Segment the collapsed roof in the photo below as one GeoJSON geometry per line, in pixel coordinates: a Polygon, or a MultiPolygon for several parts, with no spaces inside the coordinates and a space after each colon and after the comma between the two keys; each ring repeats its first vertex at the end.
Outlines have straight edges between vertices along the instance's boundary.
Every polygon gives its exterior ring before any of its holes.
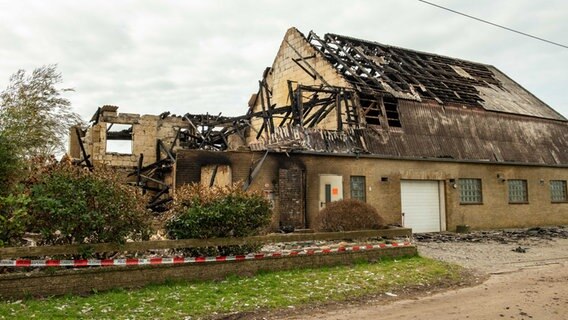
{"type": "MultiPolygon", "coordinates": [[[[322,38],[312,32],[306,37],[293,27],[287,33],[282,44],[292,49],[290,54],[281,48],[270,72],[287,72],[284,60],[290,59],[314,80],[323,83],[319,87],[303,85],[298,79],[289,79],[289,100],[299,113],[296,118],[305,121],[293,123],[282,121],[266,135],[257,134],[257,140],[248,145],[254,150],[272,150],[290,152],[309,152],[343,154],[370,154],[387,157],[419,159],[451,159],[459,161],[478,161],[500,163],[526,163],[564,166],[568,164],[568,122],[565,118],[493,66],[391,46],[334,34],[327,34],[322,38]],[[336,131],[317,127],[313,119],[321,121],[320,116],[330,113],[328,107],[335,108],[337,115],[336,131]],[[329,85],[335,75],[323,70],[316,57],[322,57],[348,85],[340,90],[329,85]],[[312,103],[322,101],[322,94],[330,104],[312,103]],[[290,85],[291,81],[298,81],[294,90],[290,85]]],[[[268,80],[267,88],[277,87],[277,74],[268,80]]],[[[262,128],[270,125],[269,120],[264,121],[262,128]]]]}
{"type": "MultiPolygon", "coordinates": [[[[247,113],[239,117],[187,114],[182,117],[163,113],[158,117],[163,120],[176,118],[175,132],[166,133],[167,139],[160,137],[149,150],[162,150],[172,162],[177,148],[221,151],[237,149],[282,152],[310,152],[357,155],[362,154],[409,159],[450,159],[456,161],[480,161],[498,163],[523,163],[560,166],[568,166],[568,120],[495,68],[488,65],[406,49],[334,34],[326,34],[322,39],[312,31],[307,37],[292,27],[286,34],[272,67],[265,69],[257,93],[252,96],[247,113]]],[[[97,111],[92,121],[112,122],[116,115],[103,116],[102,111],[116,113],[116,107],[105,106],[97,111]]],[[[109,126],[106,139],[134,136],[132,131],[112,133],[109,126]]],[[[164,158],[159,156],[151,158],[147,154],[144,164],[151,159],[160,165],[164,158]]],[[[83,158],[88,160],[88,155],[84,152],[83,158]]]]}
{"type": "Polygon", "coordinates": [[[333,34],[327,34],[321,39],[314,32],[310,32],[307,40],[357,89],[363,91],[376,91],[402,99],[419,101],[434,100],[442,105],[453,104],[471,107],[480,107],[487,110],[559,120],[567,119],[509,78],[495,67],[478,63],[381,44],[374,42],[333,34]]]}

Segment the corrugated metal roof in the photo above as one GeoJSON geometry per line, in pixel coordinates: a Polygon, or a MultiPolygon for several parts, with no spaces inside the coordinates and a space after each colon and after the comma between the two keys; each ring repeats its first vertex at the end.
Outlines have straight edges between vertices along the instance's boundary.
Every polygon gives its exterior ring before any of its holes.
{"type": "Polygon", "coordinates": [[[291,152],[297,150],[301,150],[317,152],[350,154],[367,153],[383,156],[420,159],[427,158],[436,158],[469,161],[474,160],[503,163],[508,162],[553,165],[568,165],[568,122],[540,119],[528,120],[521,116],[447,107],[442,109],[439,105],[400,100],[398,109],[403,130],[387,131],[379,128],[351,129],[340,132],[298,127],[281,127],[268,139],[251,145],[252,150],[270,150],[291,152]]]}
{"type": "Polygon", "coordinates": [[[491,85],[474,87],[478,90],[482,107],[488,110],[519,114],[545,118],[563,120],[567,120],[564,117],[529,92],[496,68],[488,65],[488,69],[494,74],[494,76],[502,86],[498,87],[491,85]]]}

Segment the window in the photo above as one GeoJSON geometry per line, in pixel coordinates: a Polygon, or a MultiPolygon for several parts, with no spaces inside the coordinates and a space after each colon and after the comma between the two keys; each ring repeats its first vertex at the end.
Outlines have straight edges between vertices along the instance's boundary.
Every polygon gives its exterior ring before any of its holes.
{"type": "Polygon", "coordinates": [[[106,133],[106,153],[132,154],[132,125],[128,124],[122,124],[108,123],[106,133]]]}
{"type": "Polygon", "coordinates": [[[362,108],[365,118],[366,123],[370,125],[380,125],[382,116],[381,107],[380,103],[375,96],[371,95],[367,95],[361,94],[360,99],[360,104],[362,108]]]}
{"type": "Polygon", "coordinates": [[[331,184],[325,184],[325,202],[326,204],[331,202],[331,184]]]}
{"type": "Polygon", "coordinates": [[[359,102],[364,114],[366,123],[369,125],[375,125],[379,126],[385,120],[389,127],[402,127],[398,109],[398,99],[394,97],[388,96],[377,97],[377,96],[366,94],[361,94],[359,98],[359,102]]]}
{"type": "Polygon", "coordinates": [[[460,192],[460,204],[478,204],[482,203],[482,196],[481,179],[466,178],[458,180],[460,192]]]}
{"type": "Polygon", "coordinates": [[[528,203],[528,193],[527,180],[514,179],[508,180],[509,194],[509,203],[528,203]]]}
{"type": "Polygon", "coordinates": [[[565,180],[551,180],[550,183],[551,201],[554,202],[567,202],[568,200],[567,189],[567,181],[565,180]]]}
{"type": "Polygon", "coordinates": [[[401,124],[398,111],[398,99],[397,99],[393,97],[389,97],[385,96],[384,98],[383,96],[383,101],[385,108],[389,127],[402,127],[401,124]]]}
{"type": "Polygon", "coordinates": [[[351,198],[357,200],[364,202],[366,201],[366,194],[365,177],[363,176],[351,176],[350,179],[351,198]]]}

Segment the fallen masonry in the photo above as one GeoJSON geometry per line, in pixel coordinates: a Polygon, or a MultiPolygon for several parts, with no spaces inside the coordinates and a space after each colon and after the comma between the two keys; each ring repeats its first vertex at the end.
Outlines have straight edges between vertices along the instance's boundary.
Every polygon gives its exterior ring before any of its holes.
{"type": "Polygon", "coordinates": [[[486,231],[475,231],[468,233],[429,233],[415,234],[414,239],[418,242],[435,242],[439,243],[444,242],[496,242],[504,244],[513,243],[523,240],[552,240],[556,238],[563,239],[568,239],[568,228],[564,226],[558,226],[554,227],[537,227],[525,229],[510,229],[486,231]]]}

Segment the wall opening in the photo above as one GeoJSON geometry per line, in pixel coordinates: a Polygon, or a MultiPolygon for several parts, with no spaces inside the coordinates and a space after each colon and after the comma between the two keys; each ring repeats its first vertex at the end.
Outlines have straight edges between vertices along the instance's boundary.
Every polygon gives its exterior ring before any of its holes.
{"type": "Polygon", "coordinates": [[[359,102],[365,116],[366,123],[369,125],[381,125],[381,115],[382,115],[380,106],[379,102],[375,96],[365,94],[361,94],[360,97],[359,102]]]}
{"type": "Polygon", "coordinates": [[[402,127],[399,115],[398,108],[398,99],[394,98],[395,97],[384,96],[383,101],[386,113],[387,120],[389,127],[402,127]]]}
{"type": "Polygon", "coordinates": [[[128,124],[122,124],[108,123],[106,130],[106,153],[132,154],[132,125],[128,124]]]}

